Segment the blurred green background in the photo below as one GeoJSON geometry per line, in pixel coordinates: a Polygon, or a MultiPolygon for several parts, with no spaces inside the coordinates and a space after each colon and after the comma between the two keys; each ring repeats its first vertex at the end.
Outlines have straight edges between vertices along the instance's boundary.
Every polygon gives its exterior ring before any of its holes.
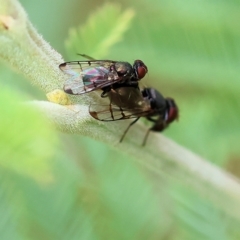
{"type": "MultiPolygon", "coordinates": [[[[195,193],[188,192],[184,186],[169,182],[163,179],[155,185],[153,176],[149,177],[144,170],[123,153],[116,152],[105,145],[85,137],[57,133],[45,122],[46,130],[40,137],[35,132],[32,136],[18,132],[25,127],[20,124],[29,116],[15,107],[14,113],[10,114],[8,108],[4,109],[9,119],[19,119],[20,123],[10,130],[12,137],[8,137],[10,142],[17,136],[17,142],[6,146],[6,139],[2,137],[2,147],[7,150],[0,155],[4,162],[1,176],[2,182],[0,215],[5,217],[0,220],[2,239],[239,239],[240,233],[239,224],[223,214],[216,206],[195,193]],[[30,146],[26,149],[22,148],[22,139],[27,139],[30,146]],[[41,154],[45,151],[50,154],[41,154]]],[[[156,1],[150,0],[121,0],[107,2],[118,4],[122,12],[130,8],[135,12],[135,16],[121,40],[101,54],[95,53],[94,43],[107,32],[101,19],[90,39],[88,33],[84,38],[84,31],[76,51],[98,58],[127,61],[131,63],[136,59],[142,59],[148,67],[149,72],[142,82],[145,85],[156,88],[165,96],[174,97],[180,109],[180,120],[172,124],[163,134],[207,159],[239,176],[240,172],[240,149],[239,145],[240,127],[240,103],[239,99],[240,77],[240,3],[234,0],[206,1],[175,0],[171,1],[161,0],[156,1]]],[[[74,57],[66,43],[70,28],[85,24],[99,9],[105,5],[105,1],[88,0],[70,1],[39,1],[21,0],[30,20],[46,41],[62,55],[66,61],[79,60],[78,55],[74,57]]],[[[18,98],[46,100],[45,94],[29,84],[27,80],[11,70],[5,63],[1,63],[0,68],[1,87],[10,93],[1,96],[3,102],[10,102],[11,108],[11,91],[16,91],[18,98]]],[[[33,115],[32,132],[39,130],[39,119],[33,115]]],[[[6,121],[0,128],[2,132],[6,131],[7,125],[6,121]]]]}

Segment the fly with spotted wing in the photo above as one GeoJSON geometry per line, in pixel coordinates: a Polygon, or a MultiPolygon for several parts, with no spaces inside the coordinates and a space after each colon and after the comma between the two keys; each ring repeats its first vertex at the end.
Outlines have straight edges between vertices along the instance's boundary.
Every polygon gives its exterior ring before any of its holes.
{"type": "Polygon", "coordinates": [[[128,127],[125,131],[120,140],[120,142],[123,140],[130,127],[139,120],[140,117],[146,117],[149,121],[153,122],[153,125],[148,131],[144,138],[143,145],[145,145],[148,135],[150,131],[155,131],[160,132],[164,130],[171,123],[178,118],[178,108],[175,102],[172,98],[164,98],[160,92],[153,88],[144,88],[141,92],[138,87],[127,86],[129,85],[121,86],[121,84],[118,88],[112,89],[107,94],[111,103],[107,105],[92,104],[89,108],[89,112],[91,116],[98,120],[103,121],[110,121],[123,120],[135,118],[135,119],[128,127]]]}
{"type": "Polygon", "coordinates": [[[102,97],[111,89],[114,84],[121,84],[126,83],[131,86],[138,86],[138,81],[144,77],[148,71],[146,65],[140,60],[135,60],[132,66],[129,62],[125,62],[108,60],[95,60],[88,56],[79,54],[89,59],[90,60],[84,61],[76,61],[66,62],[59,65],[59,67],[62,71],[71,76],[64,84],[63,88],[65,92],[69,94],[78,95],[82,94],[96,90],[101,89],[103,90],[102,97]]]}

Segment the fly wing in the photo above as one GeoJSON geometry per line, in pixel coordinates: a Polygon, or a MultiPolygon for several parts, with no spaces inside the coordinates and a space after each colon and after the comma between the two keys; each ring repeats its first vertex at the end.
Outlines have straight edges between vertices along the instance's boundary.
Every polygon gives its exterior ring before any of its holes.
{"type": "Polygon", "coordinates": [[[96,67],[100,66],[104,67],[108,69],[110,69],[111,66],[116,63],[116,61],[108,60],[91,60],[87,61],[77,61],[65,62],[59,65],[59,68],[64,72],[70,75],[75,75],[74,72],[77,72],[82,71],[87,68],[92,67],[96,67]],[[70,68],[73,71],[69,71],[70,68]]]}
{"type": "Polygon", "coordinates": [[[150,112],[151,114],[151,109],[147,109],[143,110],[141,107],[133,109],[124,109],[115,105],[111,104],[102,105],[98,104],[91,104],[89,107],[89,112],[92,117],[98,120],[103,121],[111,121],[124,120],[134,118],[142,117],[147,116],[150,112]]]}
{"type": "Polygon", "coordinates": [[[103,121],[111,121],[122,120],[141,117],[149,116],[153,111],[151,108],[150,102],[142,97],[141,91],[137,88],[129,87],[120,87],[122,88],[112,89],[108,92],[108,96],[111,103],[103,105],[99,104],[91,104],[89,108],[89,112],[91,116],[98,120],[103,121]]]}
{"type": "Polygon", "coordinates": [[[94,60],[92,61],[80,61],[66,62],[59,65],[59,67],[62,71],[70,76],[70,78],[66,80],[63,87],[64,91],[70,94],[77,95],[93,91],[110,85],[115,83],[119,81],[117,72],[112,70],[111,66],[112,66],[117,62],[105,60],[94,60]]]}

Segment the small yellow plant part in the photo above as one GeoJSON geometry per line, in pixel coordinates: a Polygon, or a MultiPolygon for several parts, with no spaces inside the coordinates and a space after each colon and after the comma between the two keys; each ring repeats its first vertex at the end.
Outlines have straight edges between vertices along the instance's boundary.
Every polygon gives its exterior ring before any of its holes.
{"type": "Polygon", "coordinates": [[[62,105],[70,105],[72,104],[68,96],[64,91],[59,89],[56,89],[46,94],[47,98],[50,102],[56,103],[62,105]]]}

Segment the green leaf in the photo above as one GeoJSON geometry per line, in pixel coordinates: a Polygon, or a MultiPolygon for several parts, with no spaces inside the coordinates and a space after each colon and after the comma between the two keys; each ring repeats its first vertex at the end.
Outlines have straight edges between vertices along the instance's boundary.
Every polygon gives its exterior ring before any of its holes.
{"type": "Polygon", "coordinates": [[[71,60],[77,58],[77,53],[86,54],[93,57],[97,59],[105,57],[110,50],[111,47],[119,41],[121,40],[125,32],[129,27],[132,19],[134,15],[134,11],[132,9],[128,9],[123,12],[118,4],[114,4],[106,3],[103,7],[91,15],[85,24],[77,28],[71,28],[69,32],[69,36],[66,42],[67,51],[68,55],[71,60]]]}
{"type": "Polygon", "coordinates": [[[175,239],[205,239],[212,240],[219,239],[223,240],[232,239],[239,239],[240,235],[240,231],[237,225],[239,225],[239,221],[237,221],[233,218],[230,220],[218,207],[218,203],[212,203],[208,201],[205,197],[198,192],[192,191],[184,187],[177,183],[173,183],[171,190],[171,195],[173,200],[174,210],[174,216],[176,220],[178,227],[179,234],[175,239]]]}
{"type": "Polygon", "coordinates": [[[0,98],[1,106],[0,129],[0,165],[4,168],[27,177],[30,177],[36,180],[45,181],[52,180],[53,177],[51,171],[51,164],[50,160],[54,153],[57,142],[56,134],[46,119],[41,116],[40,113],[28,106],[21,103],[21,100],[25,99],[18,93],[12,90],[1,87],[1,93],[0,98]]]}

